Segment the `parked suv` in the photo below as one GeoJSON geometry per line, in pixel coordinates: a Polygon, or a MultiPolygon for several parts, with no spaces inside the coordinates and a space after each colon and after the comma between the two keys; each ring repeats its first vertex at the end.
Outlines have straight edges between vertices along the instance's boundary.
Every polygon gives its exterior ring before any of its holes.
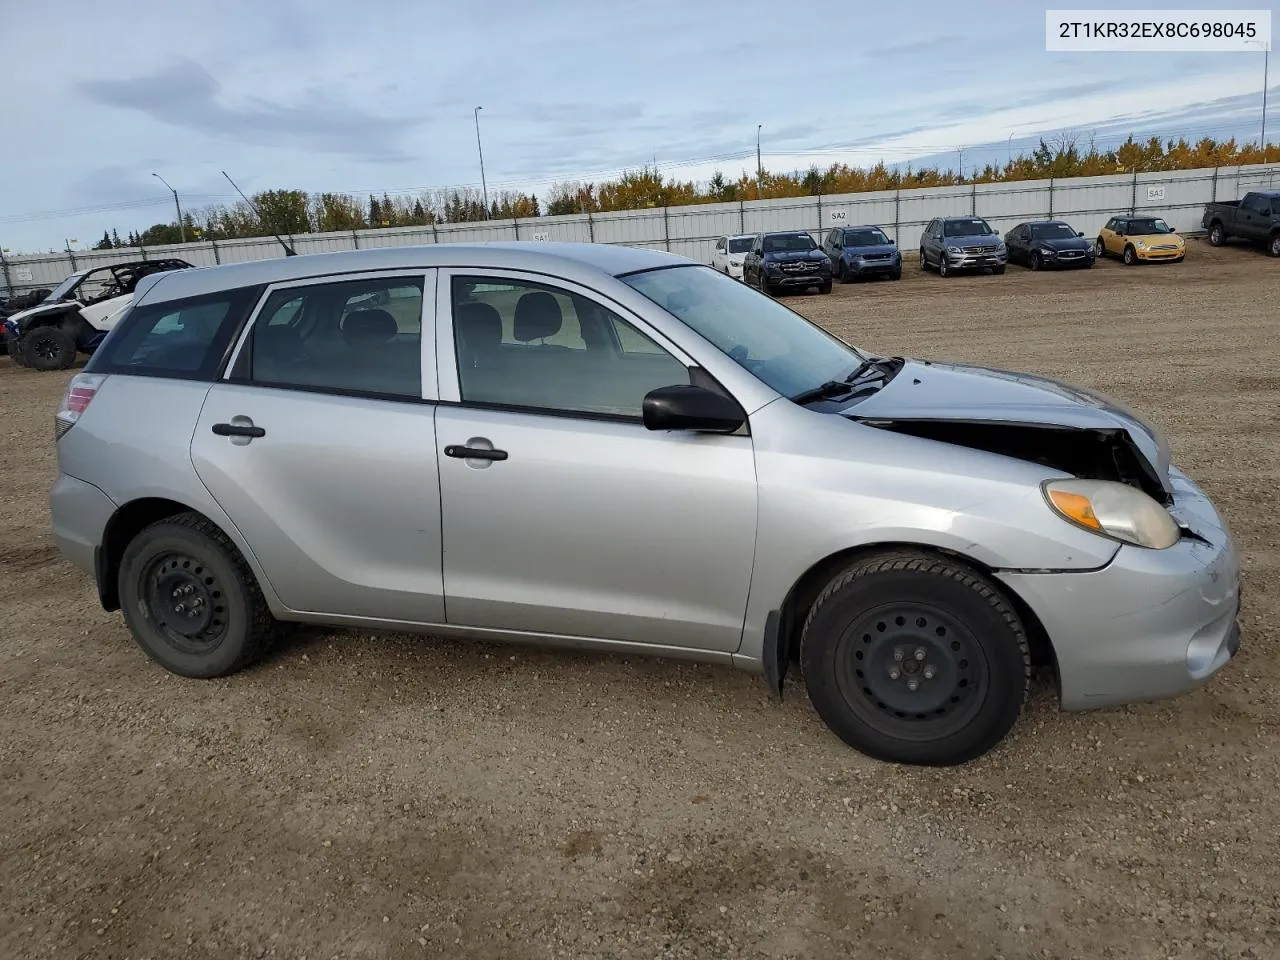
{"type": "Polygon", "coordinates": [[[140,283],[133,306],[70,384],[56,416],[57,477],[51,492],[53,534],[60,551],[95,580],[103,608],[120,611],[142,650],[169,670],[189,678],[228,675],[264,655],[281,620],[688,658],[734,665],[763,675],[776,696],[795,663],[822,719],[848,744],[889,761],[950,765],[978,756],[1002,739],[1020,714],[1035,664],[1055,664],[1062,706],[1074,710],[1179,695],[1223,668],[1238,647],[1238,560],[1229,534],[1206,495],[1174,466],[1158,433],[1113,400],[1040,377],[863,352],[708,266],[663,252],[618,246],[537,242],[429,245],[301,256],[150,276],[140,283]]]}
{"type": "Polygon", "coordinates": [[[878,226],[838,227],[829,231],[821,248],[832,261],[834,270],[841,283],[881,276],[897,281],[901,278],[902,266],[901,254],[893,240],[878,226]]]}
{"type": "Polygon", "coordinates": [[[160,272],[192,268],[191,263],[175,258],[119,263],[77,272],[64,279],[41,303],[7,317],[3,322],[3,332],[9,353],[17,364],[44,371],[69,368],[79,353],[91,353],[129,306],[135,287],[142,278],[160,272]]]}
{"type": "Polygon", "coordinates": [[[830,293],[832,282],[832,265],[830,259],[805,231],[788,231],[758,234],[743,261],[743,281],[770,295],[783,290],[803,290],[815,287],[823,294],[830,293]]]}
{"type": "Polygon", "coordinates": [[[936,266],[940,276],[947,277],[960,271],[990,269],[993,274],[1004,274],[1007,261],[1007,249],[1004,242],[986,220],[980,217],[934,218],[921,234],[919,257],[922,271],[936,266]]]}

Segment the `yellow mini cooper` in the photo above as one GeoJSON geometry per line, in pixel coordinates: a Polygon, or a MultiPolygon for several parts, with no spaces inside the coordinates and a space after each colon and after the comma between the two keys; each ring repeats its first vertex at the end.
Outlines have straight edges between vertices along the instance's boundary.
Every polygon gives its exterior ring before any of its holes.
{"type": "Polygon", "coordinates": [[[1114,216],[1100,230],[1096,246],[1096,254],[1099,259],[1108,255],[1121,257],[1126,265],[1132,265],[1140,261],[1182,261],[1185,255],[1185,241],[1162,218],[1143,216],[1114,216]]]}

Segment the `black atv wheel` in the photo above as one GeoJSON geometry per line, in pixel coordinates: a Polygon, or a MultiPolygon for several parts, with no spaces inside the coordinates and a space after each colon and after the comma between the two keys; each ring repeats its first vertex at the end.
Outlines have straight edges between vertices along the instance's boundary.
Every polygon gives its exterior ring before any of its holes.
{"type": "Polygon", "coordinates": [[[23,338],[23,353],[27,365],[36,370],[47,371],[66,369],[73,365],[76,355],[76,345],[72,336],[58,327],[48,326],[35,328],[28,331],[23,338]]]}
{"type": "Polygon", "coordinates": [[[1027,635],[1014,609],[997,587],[973,569],[949,559],[915,551],[896,551],[864,558],[834,577],[811,606],[802,631],[801,658],[804,680],[815,709],[832,731],[853,748],[884,761],[923,765],[956,765],[981,756],[1001,741],[1016,722],[1029,691],[1031,664],[1027,635]]]}

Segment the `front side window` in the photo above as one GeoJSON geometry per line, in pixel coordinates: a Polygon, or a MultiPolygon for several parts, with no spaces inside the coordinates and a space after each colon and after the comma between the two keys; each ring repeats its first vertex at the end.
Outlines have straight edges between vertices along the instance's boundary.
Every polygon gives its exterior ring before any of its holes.
{"type": "Polygon", "coordinates": [[[709,268],[693,265],[650,270],[619,277],[623,281],[683,322],[771,388],[789,397],[829,380],[846,378],[864,358],[859,352],[785,306],[709,268]]]}
{"type": "Polygon", "coordinates": [[[752,237],[736,237],[729,240],[729,252],[741,254],[750,251],[753,239],[752,237]]]}
{"type": "Polygon", "coordinates": [[[396,277],[344,281],[281,289],[272,293],[260,312],[247,346],[249,361],[245,375],[256,384],[416,399],[421,397],[421,321],[424,288],[421,277],[396,277]]]}
{"type": "Polygon", "coordinates": [[[690,370],[651,338],[593,299],[547,284],[514,279],[455,276],[451,286],[452,321],[462,402],[531,410],[633,418],[640,418],[644,395],[658,387],[690,383],[690,370]]]}
{"type": "Polygon", "coordinates": [[[1173,232],[1172,228],[1161,218],[1144,218],[1130,221],[1127,225],[1126,232],[1130,234],[1139,236],[1144,235],[1165,234],[1173,232]]]}

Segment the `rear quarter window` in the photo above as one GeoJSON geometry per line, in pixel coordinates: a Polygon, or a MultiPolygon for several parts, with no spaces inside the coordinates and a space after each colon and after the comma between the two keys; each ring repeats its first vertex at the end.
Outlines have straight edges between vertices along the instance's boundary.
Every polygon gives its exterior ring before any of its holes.
{"type": "Polygon", "coordinates": [[[211,380],[215,379],[235,337],[263,290],[262,286],[229,290],[201,296],[133,307],[104,340],[85,366],[85,372],[211,380]]]}

